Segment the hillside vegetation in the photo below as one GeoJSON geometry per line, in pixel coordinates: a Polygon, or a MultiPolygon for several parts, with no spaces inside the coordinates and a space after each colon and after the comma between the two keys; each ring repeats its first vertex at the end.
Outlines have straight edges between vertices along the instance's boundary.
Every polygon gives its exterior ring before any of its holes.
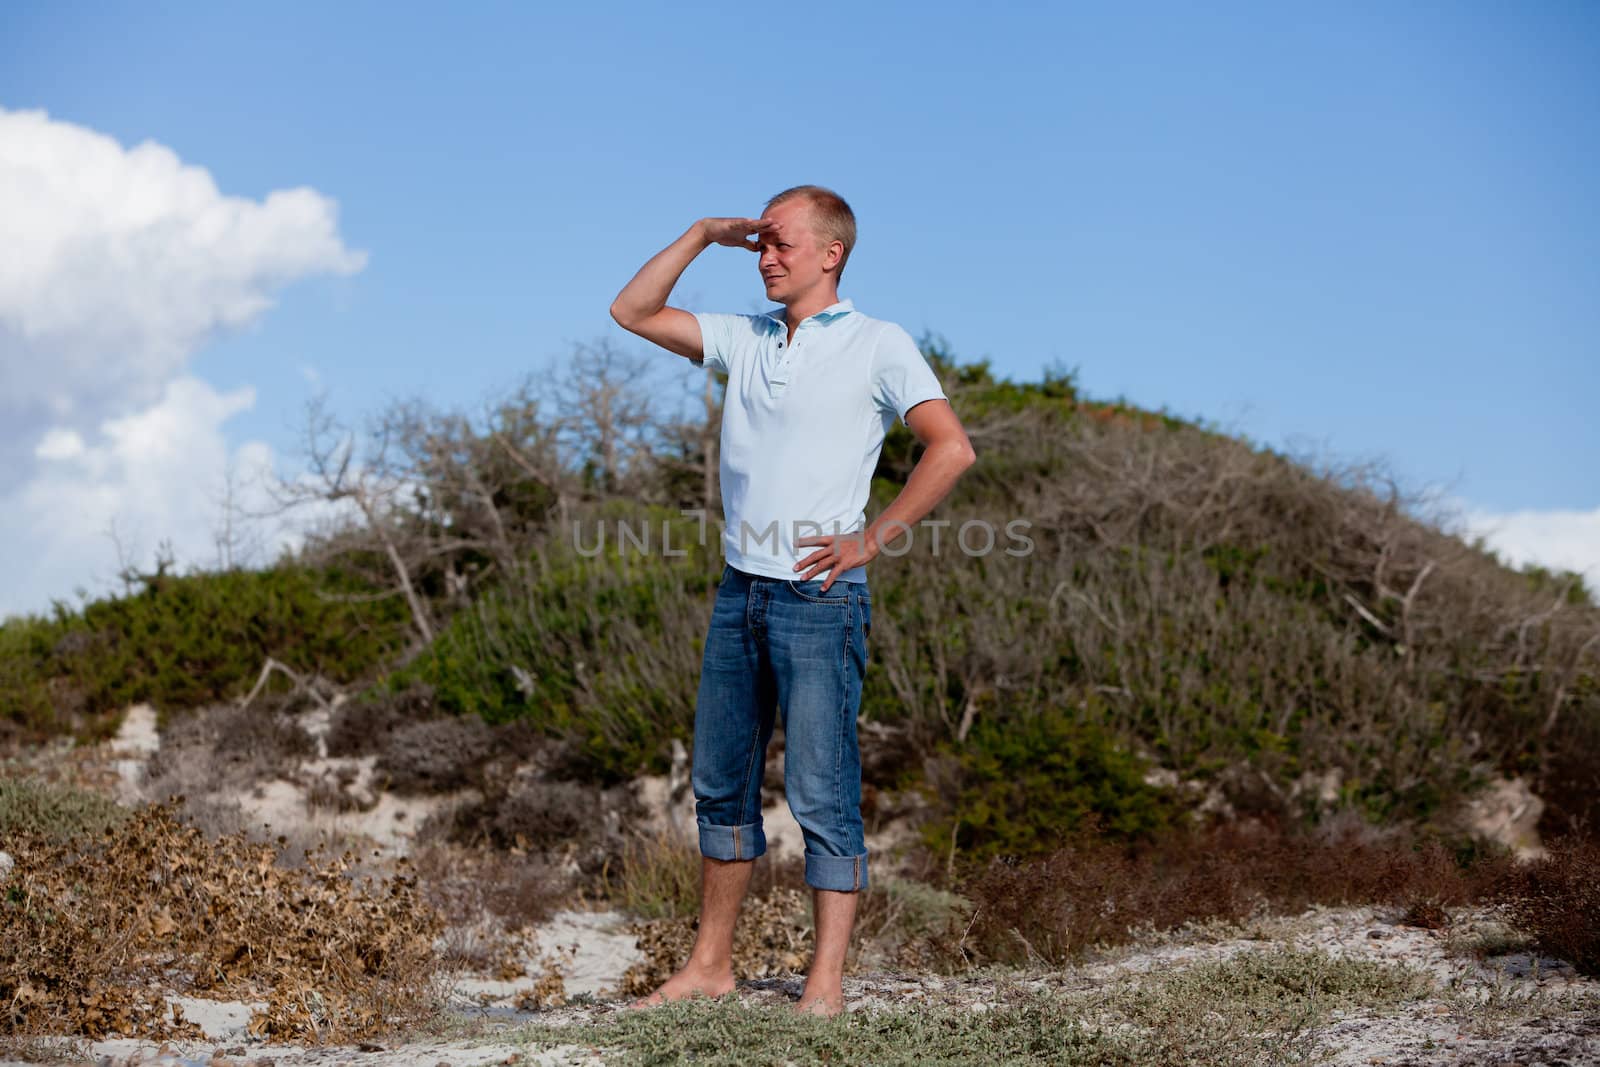
{"type": "MultiPolygon", "coordinates": [[[[967,857],[1044,855],[1086,822],[1125,840],[1151,839],[1197,803],[1298,821],[1348,809],[1373,822],[1438,823],[1494,773],[1528,776],[1547,803],[1548,829],[1594,828],[1600,791],[1600,612],[1575,576],[1511,570],[1448,532],[1379,471],[1314,466],[1177,418],[1080,398],[1070,374],[1013,384],[930,343],[925,349],[972,438],[979,461],[932,517],[948,521],[936,551],[929,527],[915,529],[908,552],[872,563],[873,623],[863,716],[869,787],[926,793],[925,837],[967,857]],[[976,519],[998,535],[990,552],[977,526],[963,543],[957,532],[976,519]],[[1005,533],[1020,519],[1031,549],[1005,533]]],[[[515,391],[478,420],[408,404],[385,411],[363,435],[314,417],[302,499],[339,502],[346,522],[267,570],[137,576],[127,595],[0,626],[0,718],[16,739],[103,733],[129,701],[150,700],[166,715],[249,693],[269,656],[321,692],[341,687],[359,702],[524,724],[565,742],[565,773],[607,784],[666,767],[672,740],[690,738],[704,629],[720,568],[715,450],[718,388],[691,417],[664,409],[660,361],[634,362],[602,349],[565,378],[515,391]]],[[[897,423],[876,470],[869,516],[891,501],[918,457],[914,438],[897,423]]]]}

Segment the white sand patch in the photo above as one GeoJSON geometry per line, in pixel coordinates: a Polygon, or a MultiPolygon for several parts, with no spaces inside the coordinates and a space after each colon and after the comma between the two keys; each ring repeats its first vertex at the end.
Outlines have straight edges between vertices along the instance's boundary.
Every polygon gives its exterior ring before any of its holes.
{"type": "Polygon", "coordinates": [[[150,704],[138,704],[130,707],[126,712],[117,733],[109,745],[113,753],[131,758],[147,758],[161,749],[156,710],[150,704]]]}
{"type": "Polygon", "coordinates": [[[785,859],[802,859],[805,851],[804,836],[786,801],[780,801],[762,809],[763,830],[767,840],[768,851],[774,860],[785,859]]]}
{"type": "Polygon", "coordinates": [[[111,764],[118,777],[117,789],[119,802],[138,803],[148,761],[161,747],[156,710],[148,704],[138,704],[130,707],[125,713],[116,735],[108,745],[114,758],[111,764]]]}
{"type": "Polygon", "coordinates": [[[253,1011],[266,1010],[266,1003],[248,1003],[236,1001],[220,1001],[173,995],[169,995],[165,998],[169,1005],[178,1005],[185,1019],[198,1025],[208,1040],[221,1041],[243,1040],[248,1035],[248,1025],[253,1011]]]}
{"type": "Polygon", "coordinates": [[[535,930],[530,951],[524,954],[525,974],[511,981],[474,976],[461,977],[451,987],[456,998],[485,1008],[512,1009],[518,997],[533,990],[540,980],[553,971],[560,972],[565,997],[614,997],[627,969],[646,960],[635,939],[625,928],[629,920],[621,912],[563,910],[535,930]]]}
{"type": "Polygon", "coordinates": [[[565,960],[570,949],[570,961],[561,966],[567,996],[588,994],[597,996],[614,991],[629,968],[646,960],[638,948],[636,937],[625,929],[628,920],[623,914],[613,911],[583,912],[562,910],[537,930],[537,944],[542,954],[559,954],[565,960]]]}
{"type": "Polygon", "coordinates": [[[392,858],[407,855],[423,822],[436,812],[477,797],[476,791],[466,790],[449,795],[404,797],[385,792],[377,794],[375,803],[369,810],[339,812],[309,805],[305,786],[278,777],[261,784],[251,791],[234,797],[249,820],[279,830],[298,829],[335,838],[364,838],[384,857],[392,858]]]}
{"type": "Polygon", "coordinates": [[[298,724],[304,732],[316,742],[318,759],[328,758],[327,743],[327,736],[331,729],[333,712],[346,701],[343,693],[336,695],[332,703],[303,712],[298,719],[298,724]]]}

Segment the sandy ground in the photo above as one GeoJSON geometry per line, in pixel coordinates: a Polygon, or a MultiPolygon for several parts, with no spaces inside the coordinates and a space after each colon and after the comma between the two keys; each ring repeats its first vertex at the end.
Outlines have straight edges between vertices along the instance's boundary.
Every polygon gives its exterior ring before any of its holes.
{"type": "MultiPolygon", "coordinates": [[[[1432,993],[1390,1014],[1336,1017],[1318,1036],[1336,1067],[1372,1065],[1600,1065],[1600,982],[1583,978],[1562,962],[1514,952],[1480,961],[1461,947],[1495,928],[1487,913],[1458,915],[1449,934],[1398,925],[1384,910],[1315,909],[1297,917],[1263,920],[1244,928],[1162,937],[1114,951],[1083,966],[1007,973],[1004,977],[874,973],[846,979],[847,1008],[852,1012],[912,1009],[923,1004],[984,1010],[1019,988],[1091,990],[1133,975],[1162,973],[1239,953],[1283,946],[1419,967],[1433,979],[1432,993]]],[[[595,1050],[578,1044],[539,1053],[518,1038],[518,1028],[530,1023],[565,1025],[603,1021],[626,1003],[614,993],[625,971],[642,957],[620,914],[563,910],[535,931],[525,948],[526,975],[512,982],[468,973],[454,977],[445,1014],[453,1031],[476,1036],[348,1047],[268,1045],[247,1036],[252,1004],[172,997],[207,1034],[205,1042],[157,1044],[125,1039],[76,1044],[86,1062],[104,1065],[301,1064],[355,1063],[429,1067],[493,1064],[593,1064],[605,1061],[595,1050]],[[520,1010],[517,1002],[554,968],[559,968],[568,1005],[539,1011],[520,1010]]],[[[370,811],[318,816],[342,833],[363,836],[387,854],[403,854],[426,813],[450,798],[411,802],[384,795],[370,811]]],[[[160,746],[153,710],[133,708],[108,750],[118,791],[137,802],[145,763],[160,746]]],[[[280,778],[246,801],[251,817],[304,826],[308,813],[302,785],[280,778]]],[[[781,1006],[798,999],[803,979],[799,975],[742,983],[738,994],[745,1003],[781,1006]]],[[[772,850],[801,850],[799,830],[782,804],[765,814],[772,850]]],[[[663,799],[663,812],[677,792],[664,780],[640,786],[663,799]]],[[[681,825],[686,813],[675,809],[666,820],[681,825]]]]}
{"type": "MultiPolygon", "coordinates": [[[[1405,964],[1426,971],[1433,979],[1432,993],[1389,1014],[1339,1016],[1317,1033],[1334,1067],[1521,1064],[1525,1067],[1600,1064],[1600,982],[1580,977],[1567,964],[1518,952],[1481,961],[1451,950],[1452,943],[1492,924],[1485,915],[1461,915],[1450,935],[1397,925],[1380,911],[1362,909],[1315,909],[1299,917],[1265,920],[1224,937],[1129,947],[1083,966],[970,977],[879,973],[848,977],[846,991],[851,1012],[913,1009],[921,1005],[959,1006],[974,1011],[996,1006],[1014,989],[1092,990],[1131,975],[1162,973],[1197,963],[1279,946],[1320,950],[1339,957],[1405,964]]],[[[518,1027],[530,1022],[558,1025],[599,1022],[623,1008],[624,1001],[609,995],[634,950],[614,913],[561,913],[539,931],[540,947],[579,946],[566,973],[568,995],[581,994],[578,1004],[535,1012],[517,1012],[511,999],[533,982],[499,983],[467,978],[457,982],[449,1009],[461,1025],[475,1028],[479,1036],[468,1039],[321,1048],[265,1044],[246,1037],[249,1005],[182,999],[186,1015],[207,1029],[207,1042],[158,1045],[126,1039],[88,1044],[89,1062],[104,1064],[209,1064],[218,1049],[226,1062],[280,1065],[356,1063],[422,1067],[489,1064],[592,1064],[606,1062],[602,1053],[578,1044],[540,1053],[518,1040],[518,1027]]],[[[742,983],[738,996],[746,1003],[782,1007],[798,997],[803,979],[799,975],[742,983]]]]}

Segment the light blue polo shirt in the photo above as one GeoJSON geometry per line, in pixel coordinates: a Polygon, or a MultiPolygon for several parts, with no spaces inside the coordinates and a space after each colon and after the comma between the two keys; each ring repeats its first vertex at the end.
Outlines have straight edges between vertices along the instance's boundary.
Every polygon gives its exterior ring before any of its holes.
{"type": "MultiPolygon", "coordinates": [[[[720,473],[725,525],[722,542],[727,563],[746,573],[797,581],[802,575],[793,566],[819,546],[795,546],[796,539],[819,534],[852,533],[864,529],[871,479],[887,431],[918,402],[946,398],[938,379],[908,333],[898,325],[861,314],[845,299],[802,321],[789,345],[783,308],[763,315],[697,314],[704,348],[703,366],[728,374],[721,431],[720,473]]],[[[843,581],[866,581],[865,567],[857,566],[837,576],[843,581]]]]}

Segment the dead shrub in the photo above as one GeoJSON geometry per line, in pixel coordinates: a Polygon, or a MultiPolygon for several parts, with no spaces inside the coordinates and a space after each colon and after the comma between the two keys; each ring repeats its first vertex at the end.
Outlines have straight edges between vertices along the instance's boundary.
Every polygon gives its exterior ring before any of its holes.
{"type": "Polygon", "coordinates": [[[443,793],[471,786],[489,792],[504,791],[518,768],[531,763],[542,767],[551,764],[559,747],[526,721],[492,725],[474,715],[438,715],[431,688],[415,683],[405,690],[343,705],[333,717],[326,741],[330,757],[376,756],[375,770],[386,787],[398,793],[443,793]]]}
{"type": "Polygon", "coordinates": [[[346,764],[333,768],[327,772],[312,776],[305,783],[305,801],[307,806],[341,812],[370,810],[376,803],[378,798],[375,793],[359,784],[361,773],[359,766],[346,764]]]}
{"type": "Polygon", "coordinates": [[[559,855],[589,877],[619,864],[624,844],[623,826],[632,824],[639,816],[636,799],[627,787],[605,788],[575,781],[545,779],[530,769],[497,788],[491,787],[480,801],[459,806],[446,818],[425,827],[420,837],[468,845],[559,855]]]}
{"type": "Polygon", "coordinates": [[[603,794],[601,789],[574,781],[551,781],[534,779],[521,782],[502,799],[489,824],[493,840],[502,846],[513,845],[538,848],[556,848],[588,836],[603,808],[598,802],[603,794]]]}
{"type": "Polygon", "coordinates": [[[1592,976],[1600,975],[1600,842],[1574,836],[1552,843],[1547,856],[1509,871],[1494,890],[1499,906],[1514,925],[1529,934],[1542,951],[1572,963],[1579,971],[1592,976]]]}
{"type": "Polygon", "coordinates": [[[446,717],[402,724],[382,738],[376,768],[390,789],[398,793],[436,793],[453,791],[480,782],[483,765],[493,748],[490,726],[476,717],[446,717]]]}
{"type": "MultiPolygon", "coordinates": [[[[181,804],[174,809],[174,815],[187,825],[193,826],[208,838],[213,839],[242,832],[248,835],[256,830],[238,800],[219,796],[202,796],[184,796],[181,804]]],[[[271,838],[261,838],[259,833],[251,839],[261,843],[271,838]]],[[[292,848],[280,853],[280,862],[285,854],[294,852],[292,848]]]]}
{"type": "Polygon", "coordinates": [[[1171,835],[1149,847],[1129,847],[1088,833],[1040,861],[1024,864],[997,859],[960,882],[960,893],[974,903],[974,916],[962,946],[969,960],[1064,962],[1095,945],[1125,943],[1143,928],[1170,929],[1205,919],[1238,921],[1260,911],[1297,911],[1313,905],[1392,904],[1405,915],[1442,921],[1447,909],[1482,899],[1514,861],[1500,853],[1470,857],[1465,865],[1444,845],[1399,832],[1381,834],[1352,829],[1310,834],[1265,823],[1239,823],[1171,835]]]}
{"type": "Polygon", "coordinates": [[[411,856],[423,897],[450,923],[470,922],[487,915],[500,922],[506,930],[535,926],[549,918],[573,889],[571,878],[557,870],[546,858],[433,844],[416,849],[411,856]]]}
{"type": "Polygon", "coordinates": [[[56,1037],[46,1038],[6,1036],[0,1034],[0,1060],[11,1061],[29,1064],[59,1064],[77,1067],[82,1064],[96,1062],[89,1044],[81,1039],[56,1037]]]}
{"type": "MultiPolygon", "coordinates": [[[[1538,829],[1548,839],[1574,835],[1600,839],[1600,704],[1591,699],[1586,707],[1576,699],[1566,715],[1553,719],[1547,740],[1547,753],[1537,790],[1546,807],[1538,829]]],[[[1593,675],[1579,677],[1573,687],[1577,696],[1600,689],[1600,670],[1593,675]]]]}
{"type": "Polygon", "coordinates": [[[267,1001],[248,1024],[252,1034],[274,1040],[349,1041],[425,1018],[435,1007],[433,939],[440,927],[437,913],[418,897],[415,876],[403,872],[383,879],[352,879],[353,856],[308,855],[302,869],[276,867],[277,846],[250,844],[242,834],[209,840],[164,804],[137,809],[115,832],[60,840],[31,835],[7,842],[17,863],[0,902],[0,1002],[9,1006],[3,1027],[6,1033],[197,1038],[199,1031],[163,1002],[161,986],[189,995],[267,1001]]]}
{"type": "Polygon", "coordinates": [[[226,708],[216,713],[217,742],[214,750],[218,759],[229,765],[260,768],[263,773],[273,773],[294,765],[298,760],[315,757],[316,743],[296,722],[280,714],[252,714],[251,709],[226,708]]]}
{"type": "Polygon", "coordinates": [[[573,878],[541,856],[472,849],[431,842],[412,851],[420,897],[440,914],[445,926],[442,936],[442,961],[446,967],[462,967],[481,972],[494,971],[517,952],[516,935],[546,921],[574,891],[573,878]]]}
{"type": "Polygon", "coordinates": [[[328,755],[338,757],[362,756],[381,750],[385,738],[402,726],[434,715],[434,702],[432,689],[423,684],[414,684],[404,690],[372,694],[344,703],[332,715],[325,741],[328,755]]]}
{"type": "Polygon", "coordinates": [[[161,748],[152,755],[146,771],[152,795],[198,795],[224,788],[237,788],[275,777],[289,777],[300,761],[316,756],[316,743],[292,717],[278,708],[282,701],[274,699],[249,707],[221,704],[170,716],[163,731],[161,748]]]}

